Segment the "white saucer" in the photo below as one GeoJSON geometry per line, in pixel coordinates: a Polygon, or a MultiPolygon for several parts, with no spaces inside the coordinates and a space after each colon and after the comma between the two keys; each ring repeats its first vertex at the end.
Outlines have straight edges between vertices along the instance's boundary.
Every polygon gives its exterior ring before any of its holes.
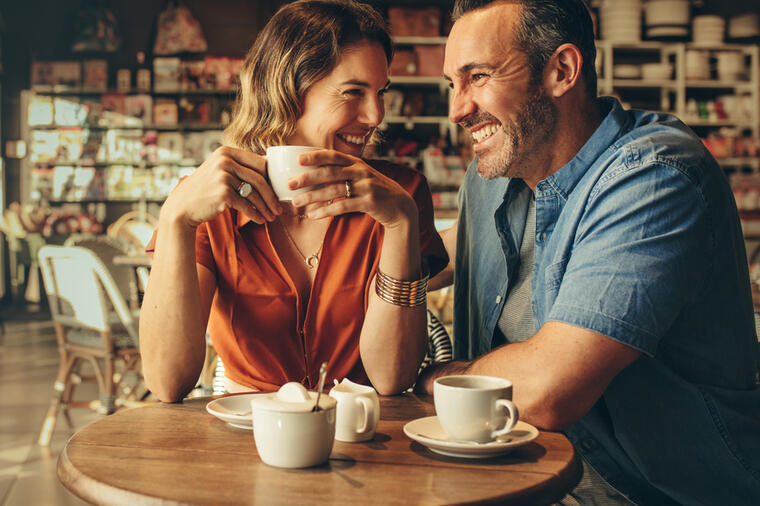
{"type": "Polygon", "coordinates": [[[220,419],[232,426],[243,429],[251,430],[253,425],[252,421],[251,408],[250,402],[253,397],[269,394],[262,392],[260,393],[249,393],[229,396],[210,401],[206,406],[207,412],[220,419]]]}
{"type": "Polygon", "coordinates": [[[519,421],[511,432],[495,441],[487,443],[461,442],[451,440],[440,425],[437,416],[431,416],[414,420],[406,424],[403,429],[406,435],[434,452],[448,456],[466,458],[487,458],[506,454],[516,448],[534,440],[539,435],[539,431],[530,424],[519,421]]]}

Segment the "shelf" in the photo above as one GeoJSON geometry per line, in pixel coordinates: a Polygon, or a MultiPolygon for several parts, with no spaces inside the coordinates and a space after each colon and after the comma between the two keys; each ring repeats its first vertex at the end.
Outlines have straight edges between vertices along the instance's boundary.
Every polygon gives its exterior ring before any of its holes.
{"type": "Polygon", "coordinates": [[[445,45],[447,41],[447,37],[443,36],[437,37],[429,37],[407,36],[401,36],[399,37],[392,37],[394,44],[399,45],[445,45]]]}
{"type": "Polygon", "coordinates": [[[711,80],[693,80],[687,79],[685,82],[685,88],[711,88],[734,89],[743,89],[752,90],[752,83],[748,81],[733,81],[711,80]]]}
{"type": "Polygon", "coordinates": [[[442,77],[424,76],[391,76],[390,78],[391,84],[412,84],[435,85],[443,85],[448,86],[448,81],[442,77]]]}
{"type": "Polygon", "coordinates": [[[741,122],[730,120],[693,120],[681,119],[685,124],[691,127],[721,127],[723,126],[740,128],[745,129],[749,129],[753,128],[753,125],[747,121],[741,122]]]}
{"type": "Polygon", "coordinates": [[[232,95],[237,93],[238,88],[231,88],[229,89],[194,89],[182,90],[178,89],[172,90],[152,90],[149,94],[156,95],[232,95]]]}
{"type": "Polygon", "coordinates": [[[184,90],[180,89],[150,90],[131,89],[127,90],[109,89],[95,88],[73,87],[61,85],[51,86],[36,85],[31,90],[36,93],[47,95],[91,95],[116,94],[140,94],[163,95],[229,95],[237,93],[237,88],[224,90],[214,89],[192,89],[184,90]]]}
{"type": "Polygon", "coordinates": [[[123,125],[119,126],[113,125],[109,126],[89,125],[74,125],[70,126],[58,125],[42,125],[28,126],[32,130],[50,130],[69,129],[96,130],[156,130],[160,131],[209,130],[220,131],[227,127],[219,123],[182,123],[175,125],[123,125]]]}
{"type": "Polygon", "coordinates": [[[728,50],[749,53],[748,48],[753,46],[752,45],[744,44],[724,43],[722,44],[703,44],[690,42],[684,44],[687,49],[702,50],[728,50]]]}
{"type": "Polygon", "coordinates": [[[59,166],[71,166],[81,168],[105,168],[115,166],[128,166],[137,169],[151,169],[156,167],[171,166],[181,166],[186,167],[195,166],[199,166],[202,162],[187,160],[158,162],[154,164],[138,161],[119,161],[95,162],[88,160],[70,160],[66,161],[36,162],[31,162],[34,167],[39,168],[53,168],[59,166]]]}
{"type": "Polygon", "coordinates": [[[657,80],[635,79],[614,78],[612,82],[613,87],[624,88],[622,87],[631,88],[677,88],[677,83],[672,80],[657,80]]]}
{"type": "Polygon", "coordinates": [[[760,166],[760,157],[721,157],[715,159],[720,165],[724,167],[751,166],[760,166]]]}
{"type": "Polygon", "coordinates": [[[678,44],[674,43],[670,43],[653,41],[642,41],[634,43],[622,43],[604,40],[596,40],[595,43],[598,48],[612,47],[614,49],[619,49],[635,51],[659,51],[667,48],[671,48],[678,44]]]}
{"type": "Polygon", "coordinates": [[[44,199],[51,204],[78,204],[101,203],[121,203],[125,204],[142,202],[153,203],[164,203],[165,198],[136,198],[132,199],[93,199],[71,200],[62,200],[44,199]]]}

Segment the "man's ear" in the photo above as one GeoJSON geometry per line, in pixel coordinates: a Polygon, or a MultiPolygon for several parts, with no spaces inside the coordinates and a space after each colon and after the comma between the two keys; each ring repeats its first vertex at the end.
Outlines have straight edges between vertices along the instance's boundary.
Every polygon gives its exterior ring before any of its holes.
{"type": "Polygon", "coordinates": [[[567,43],[558,47],[547,63],[544,81],[547,92],[554,98],[559,98],[575,87],[580,79],[583,62],[583,57],[578,47],[573,44],[567,43]]]}

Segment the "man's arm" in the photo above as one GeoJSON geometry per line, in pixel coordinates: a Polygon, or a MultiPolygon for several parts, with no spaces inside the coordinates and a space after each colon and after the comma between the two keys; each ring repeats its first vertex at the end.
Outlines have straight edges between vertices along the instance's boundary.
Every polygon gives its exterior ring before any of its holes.
{"type": "Polygon", "coordinates": [[[417,389],[432,394],[434,378],[452,374],[471,374],[497,376],[507,378],[514,383],[513,400],[520,409],[521,419],[544,429],[557,430],[565,428],[585,415],[597,401],[615,376],[639,357],[640,351],[598,333],[565,323],[552,321],[545,324],[536,335],[525,341],[502,346],[470,362],[453,362],[425,368],[417,383],[417,389]]]}
{"type": "Polygon", "coordinates": [[[451,226],[443,230],[439,234],[442,239],[449,258],[449,262],[447,266],[435,276],[429,280],[428,287],[428,291],[434,291],[448,286],[453,285],[454,269],[456,254],[457,231],[458,221],[455,221],[451,226]]]}

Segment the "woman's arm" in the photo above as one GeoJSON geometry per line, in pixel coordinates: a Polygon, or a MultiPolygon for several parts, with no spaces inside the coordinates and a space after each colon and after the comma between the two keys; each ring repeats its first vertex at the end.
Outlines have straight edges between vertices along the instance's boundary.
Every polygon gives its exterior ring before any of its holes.
{"type": "Polygon", "coordinates": [[[216,285],[215,275],[209,270],[195,262],[195,228],[189,227],[180,221],[167,216],[162,209],[156,240],[156,247],[149,280],[142,306],[140,321],[140,343],[144,376],[148,387],[162,402],[176,402],[185,397],[195,385],[200,374],[205,356],[205,332],[210,308],[216,285]]]}
{"type": "MultiPolygon", "coordinates": [[[[360,351],[363,364],[369,378],[379,393],[385,395],[399,393],[414,384],[419,366],[423,359],[427,348],[427,328],[426,305],[411,308],[394,305],[381,299],[375,291],[376,280],[373,280],[360,340],[360,351]]],[[[410,209],[403,213],[406,217],[394,226],[386,226],[378,269],[388,276],[401,280],[412,281],[422,278],[419,225],[416,206],[412,199],[410,209]]]]}
{"type": "Polygon", "coordinates": [[[244,151],[225,147],[218,150],[195,171],[172,191],[161,210],[150,277],[143,302],[140,319],[140,342],[143,371],[148,387],[161,401],[174,402],[181,400],[194,386],[200,374],[205,355],[205,336],[208,317],[216,285],[215,275],[207,268],[196,263],[195,249],[196,229],[200,224],[212,219],[228,208],[234,208],[258,223],[273,220],[281,211],[275,196],[264,178],[265,164],[263,157],[244,151]],[[241,197],[236,190],[242,182],[249,182],[254,189],[247,198],[241,197]]]}

